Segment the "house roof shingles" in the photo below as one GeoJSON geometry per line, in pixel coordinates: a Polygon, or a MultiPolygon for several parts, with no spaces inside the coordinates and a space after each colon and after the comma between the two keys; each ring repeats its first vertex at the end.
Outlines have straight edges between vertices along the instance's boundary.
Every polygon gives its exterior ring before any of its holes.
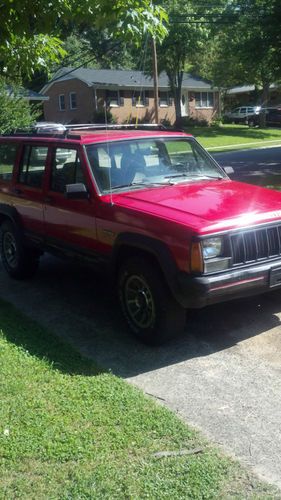
{"type": "MultiPolygon", "coordinates": [[[[126,70],[97,69],[81,68],[77,69],[69,68],[62,68],[57,72],[52,81],[49,82],[42,90],[43,93],[52,85],[57,82],[74,79],[78,79],[90,86],[110,86],[126,88],[153,88],[153,78],[140,71],[126,70]]],[[[198,77],[197,77],[184,73],[183,77],[182,88],[192,90],[196,89],[206,91],[213,88],[211,82],[198,77]]],[[[159,76],[159,89],[169,89],[169,82],[167,74],[163,72],[159,76]]]]}

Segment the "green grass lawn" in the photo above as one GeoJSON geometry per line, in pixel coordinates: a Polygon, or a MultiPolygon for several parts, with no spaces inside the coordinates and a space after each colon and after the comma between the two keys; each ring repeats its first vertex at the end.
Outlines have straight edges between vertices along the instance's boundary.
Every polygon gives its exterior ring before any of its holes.
{"type": "Polygon", "coordinates": [[[195,136],[200,143],[211,152],[220,150],[225,151],[242,148],[253,148],[265,146],[269,146],[281,144],[281,129],[275,128],[262,129],[256,128],[250,128],[244,125],[225,125],[220,126],[200,127],[190,127],[185,129],[186,132],[195,136]]]}
{"type": "Polygon", "coordinates": [[[11,306],[0,300],[0,375],[1,395],[0,420],[0,500],[19,499],[37,500],[48,499],[174,499],[263,498],[275,498],[274,490],[253,478],[238,465],[222,455],[169,411],[144,394],[113,375],[100,370],[90,361],[82,357],[69,346],[62,343],[50,333],[22,315],[11,306]],[[189,455],[158,458],[152,454],[163,451],[193,450],[199,447],[201,451],[189,455]]]}

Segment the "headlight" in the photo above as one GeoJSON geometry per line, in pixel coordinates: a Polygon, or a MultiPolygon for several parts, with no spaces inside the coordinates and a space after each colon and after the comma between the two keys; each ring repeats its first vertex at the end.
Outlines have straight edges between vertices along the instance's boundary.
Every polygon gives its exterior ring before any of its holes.
{"type": "Polygon", "coordinates": [[[218,237],[214,238],[210,238],[202,241],[203,258],[205,259],[209,259],[217,257],[221,255],[222,254],[223,246],[223,241],[221,237],[218,237]]]}

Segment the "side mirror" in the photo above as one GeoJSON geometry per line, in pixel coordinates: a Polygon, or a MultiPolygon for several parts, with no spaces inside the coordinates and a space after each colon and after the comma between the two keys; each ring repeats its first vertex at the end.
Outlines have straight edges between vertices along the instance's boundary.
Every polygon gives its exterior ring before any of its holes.
{"type": "Polygon", "coordinates": [[[85,185],[86,184],[80,183],[77,183],[73,184],[67,184],[65,187],[65,197],[68,199],[89,199],[89,194],[85,185]]]}
{"type": "Polygon", "coordinates": [[[225,173],[229,175],[234,174],[234,169],[230,166],[225,166],[224,168],[223,166],[223,171],[224,169],[225,173]]]}

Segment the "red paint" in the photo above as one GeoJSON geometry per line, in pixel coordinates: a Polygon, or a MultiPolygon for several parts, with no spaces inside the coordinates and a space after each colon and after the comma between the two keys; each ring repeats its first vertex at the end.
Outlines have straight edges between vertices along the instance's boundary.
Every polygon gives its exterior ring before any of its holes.
{"type": "Polygon", "coordinates": [[[26,229],[37,233],[48,239],[50,237],[84,250],[93,250],[103,254],[110,254],[117,236],[123,233],[136,233],[162,241],[172,254],[179,270],[189,271],[191,241],[195,236],[210,235],[239,228],[245,228],[275,221],[281,221],[281,193],[229,180],[215,180],[185,181],[178,184],[130,190],[108,195],[99,195],[83,147],[88,144],[134,139],[157,138],[176,138],[191,137],[186,134],[177,132],[124,130],[104,131],[84,131],[70,132],[78,138],[26,137],[1,137],[0,143],[9,141],[21,144],[45,145],[50,148],[42,188],[38,189],[28,188],[17,182],[17,175],[20,159],[19,154],[12,182],[8,184],[0,180],[0,202],[15,207],[26,229]],[[55,193],[50,190],[52,148],[63,146],[76,148],[79,154],[89,194],[89,200],[67,200],[63,193],[55,193]],[[15,188],[21,190],[20,194],[15,193],[15,188]]]}

